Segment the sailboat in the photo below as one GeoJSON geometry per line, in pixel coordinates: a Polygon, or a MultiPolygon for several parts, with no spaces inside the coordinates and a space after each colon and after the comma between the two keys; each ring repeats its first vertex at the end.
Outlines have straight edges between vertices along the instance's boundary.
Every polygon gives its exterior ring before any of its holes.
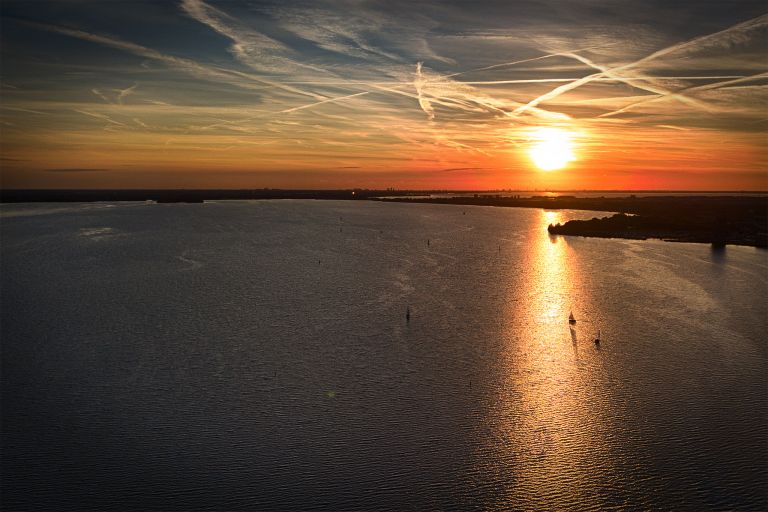
{"type": "Polygon", "coordinates": [[[576,320],[573,315],[572,310],[569,315],[569,316],[568,320],[569,324],[575,324],[576,322],[576,320]]]}

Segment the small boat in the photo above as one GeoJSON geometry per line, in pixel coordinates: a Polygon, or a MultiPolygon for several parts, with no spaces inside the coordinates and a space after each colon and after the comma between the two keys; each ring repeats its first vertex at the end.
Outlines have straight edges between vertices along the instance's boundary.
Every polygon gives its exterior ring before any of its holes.
{"type": "Polygon", "coordinates": [[[601,332],[599,328],[597,334],[597,335],[594,341],[595,344],[598,345],[600,344],[601,338],[601,332]]]}
{"type": "Polygon", "coordinates": [[[575,317],[574,317],[572,312],[570,312],[568,320],[569,324],[575,324],[576,322],[576,321],[575,317]]]}
{"type": "Polygon", "coordinates": [[[411,308],[407,307],[406,314],[406,321],[409,322],[410,320],[410,309],[411,308]]]}

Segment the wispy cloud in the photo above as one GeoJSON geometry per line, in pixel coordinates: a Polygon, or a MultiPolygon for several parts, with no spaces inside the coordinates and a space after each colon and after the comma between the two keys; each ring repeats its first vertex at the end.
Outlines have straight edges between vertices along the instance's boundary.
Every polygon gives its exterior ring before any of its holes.
{"type": "Polygon", "coordinates": [[[670,55],[687,55],[711,48],[730,48],[736,45],[748,42],[754,32],[765,29],[768,25],[768,13],[710,34],[703,35],[681,43],[664,48],[625,66],[624,69],[638,67],[660,58],[670,55]]]}
{"type": "Polygon", "coordinates": [[[124,89],[120,90],[120,89],[116,90],[117,94],[116,99],[119,104],[122,104],[124,99],[130,95],[134,93],[138,85],[139,84],[134,84],[134,85],[124,89]]]}
{"type": "Polygon", "coordinates": [[[455,168],[449,168],[441,169],[435,172],[449,173],[458,172],[471,171],[486,170],[489,168],[477,167],[457,167],[455,168]]]}
{"type": "Polygon", "coordinates": [[[155,50],[127,41],[115,38],[64,27],[39,24],[33,24],[39,28],[59,33],[125,51],[132,54],[164,63],[175,68],[194,75],[204,79],[221,82],[238,87],[254,90],[262,90],[264,86],[272,87],[296,94],[313,97],[317,99],[325,99],[321,95],[310,93],[294,87],[283,85],[277,82],[240,71],[202,64],[194,60],[165,54],[155,50]]]}
{"type": "Polygon", "coordinates": [[[98,89],[96,88],[92,88],[91,91],[92,93],[101,99],[105,102],[110,103],[110,99],[105,95],[98,89]]]}
{"type": "Polygon", "coordinates": [[[28,108],[24,108],[15,106],[0,105],[0,109],[10,111],[29,113],[33,114],[42,115],[46,113],[39,110],[35,110],[28,108]]]}
{"type": "Polygon", "coordinates": [[[1,121],[19,161],[39,161],[38,169],[95,167],[107,169],[122,161],[135,165],[184,166],[195,160],[204,169],[281,168],[384,170],[394,165],[449,175],[528,165],[525,156],[533,126],[556,126],[574,132],[582,161],[596,163],[610,154],[617,166],[630,164],[635,147],[650,147],[679,163],[703,158],[702,145],[719,130],[741,149],[743,165],[758,161],[757,134],[765,128],[768,82],[763,44],[768,14],[743,21],[731,14],[729,27],[710,17],[701,27],[692,22],[682,29],[653,14],[581,23],[595,14],[581,2],[565,4],[549,12],[522,1],[514,13],[480,2],[476,7],[429,1],[416,4],[346,1],[278,4],[181,0],[175,9],[163,11],[158,26],[150,16],[140,25],[100,25],[93,17],[15,21],[44,31],[40,41],[50,40],[51,61],[28,60],[29,75],[7,77],[14,85],[2,84],[1,121]],[[63,44],[56,54],[55,42],[61,35],[91,43],[74,56],[63,44]],[[50,164],[28,149],[45,143],[50,159],[65,159],[68,165],[50,164]],[[105,64],[104,49],[114,49],[117,57],[105,64]]]}
{"type": "Polygon", "coordinates": [[[102,172],[108,172],[111,170],[104,168],[51,168],[49,169],[45,169],[46,172],[59,173],[79,173],[102,172]]]}
{"type": "Polygon", "coordinates": [[[322,49],[356,58],[402,62],[402,58],[394,53],[377,47],[368,42],[363,31],[377,31],[382,29],[382,19],[367,12],[362,17],[357,13],[335,13],[313,8],[291,9],[284,9],[277,11],[278,18],[286,29],[291,31],[303,38],[313,42],[322,49]]]}
{"type": "Polygon", "coordinates": [[[231,40],[230,52],[234,55],[237,60],[257,71],[282,74],[294,72],[299,68],[308,68],[317,71],[323,70],[303,64],[297,60],[297,55],[290,48],[278,41],[250,27],[244,27],[236,19],[201,0],[182,0],[180,5],[182,10],[192,18],[231,40]]]}
{"type": "Polygon", "coordinates": [[[426,81],[422,73],[422,62],[418,62],[416,66],[416,75],[413,84],[417,94],[419,105],[421,108],[427,115],[430,120],[433,120],[435,116],[434,109],[431,103],[424,93],[423,91],[426,81]]]}
{"type": "Polygon", "coordinates": [[[112,103],[123,104],[123,100],[130,95],[133,94],[138,86],[138,83],[124,89],[110,89],[108,93],[97,88],[92,88],[91,92],[106,103],[112,103]],[[109,94],[113,97],[110,97],[106,94],[109,94]]]}

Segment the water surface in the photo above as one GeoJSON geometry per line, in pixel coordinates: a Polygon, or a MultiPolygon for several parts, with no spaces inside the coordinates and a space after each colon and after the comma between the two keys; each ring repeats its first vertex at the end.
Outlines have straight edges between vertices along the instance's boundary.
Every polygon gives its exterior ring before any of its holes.
{"type": "Polygon", "coordinates": [[[767,400],[768,252],[740,246],[713,253],[708,245],[548,236],[545,225],[596,213],[530,209],[317,201],[249,201],[196,204],[99,203],[60,205],[4,205],[0,206],[2,302],[2,501],[7,510],[361,510],[534,510],[687,509],[758,510],[766,507],[768,432],[767,400]],[[571,329],[566,320],[571,309],[579,322],[571,329]],[[593,341],[599,328],[602,340],[598,348],[593,341]]]}

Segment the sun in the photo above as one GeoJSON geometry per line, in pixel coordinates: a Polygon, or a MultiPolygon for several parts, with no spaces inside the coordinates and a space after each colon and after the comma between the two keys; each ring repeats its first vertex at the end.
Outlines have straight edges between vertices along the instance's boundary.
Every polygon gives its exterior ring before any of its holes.
{"type": "Polygon", "coordinates": [[[557,128],[538,128],[532,132],[531,137],[534,141],[532,146],[529,150],[529,155],[537,167],[543,171],[551,171],[561,169],[566,166],[569,162],[576,159],[571,141],[571,133],[565,130],[557,128]]]}

